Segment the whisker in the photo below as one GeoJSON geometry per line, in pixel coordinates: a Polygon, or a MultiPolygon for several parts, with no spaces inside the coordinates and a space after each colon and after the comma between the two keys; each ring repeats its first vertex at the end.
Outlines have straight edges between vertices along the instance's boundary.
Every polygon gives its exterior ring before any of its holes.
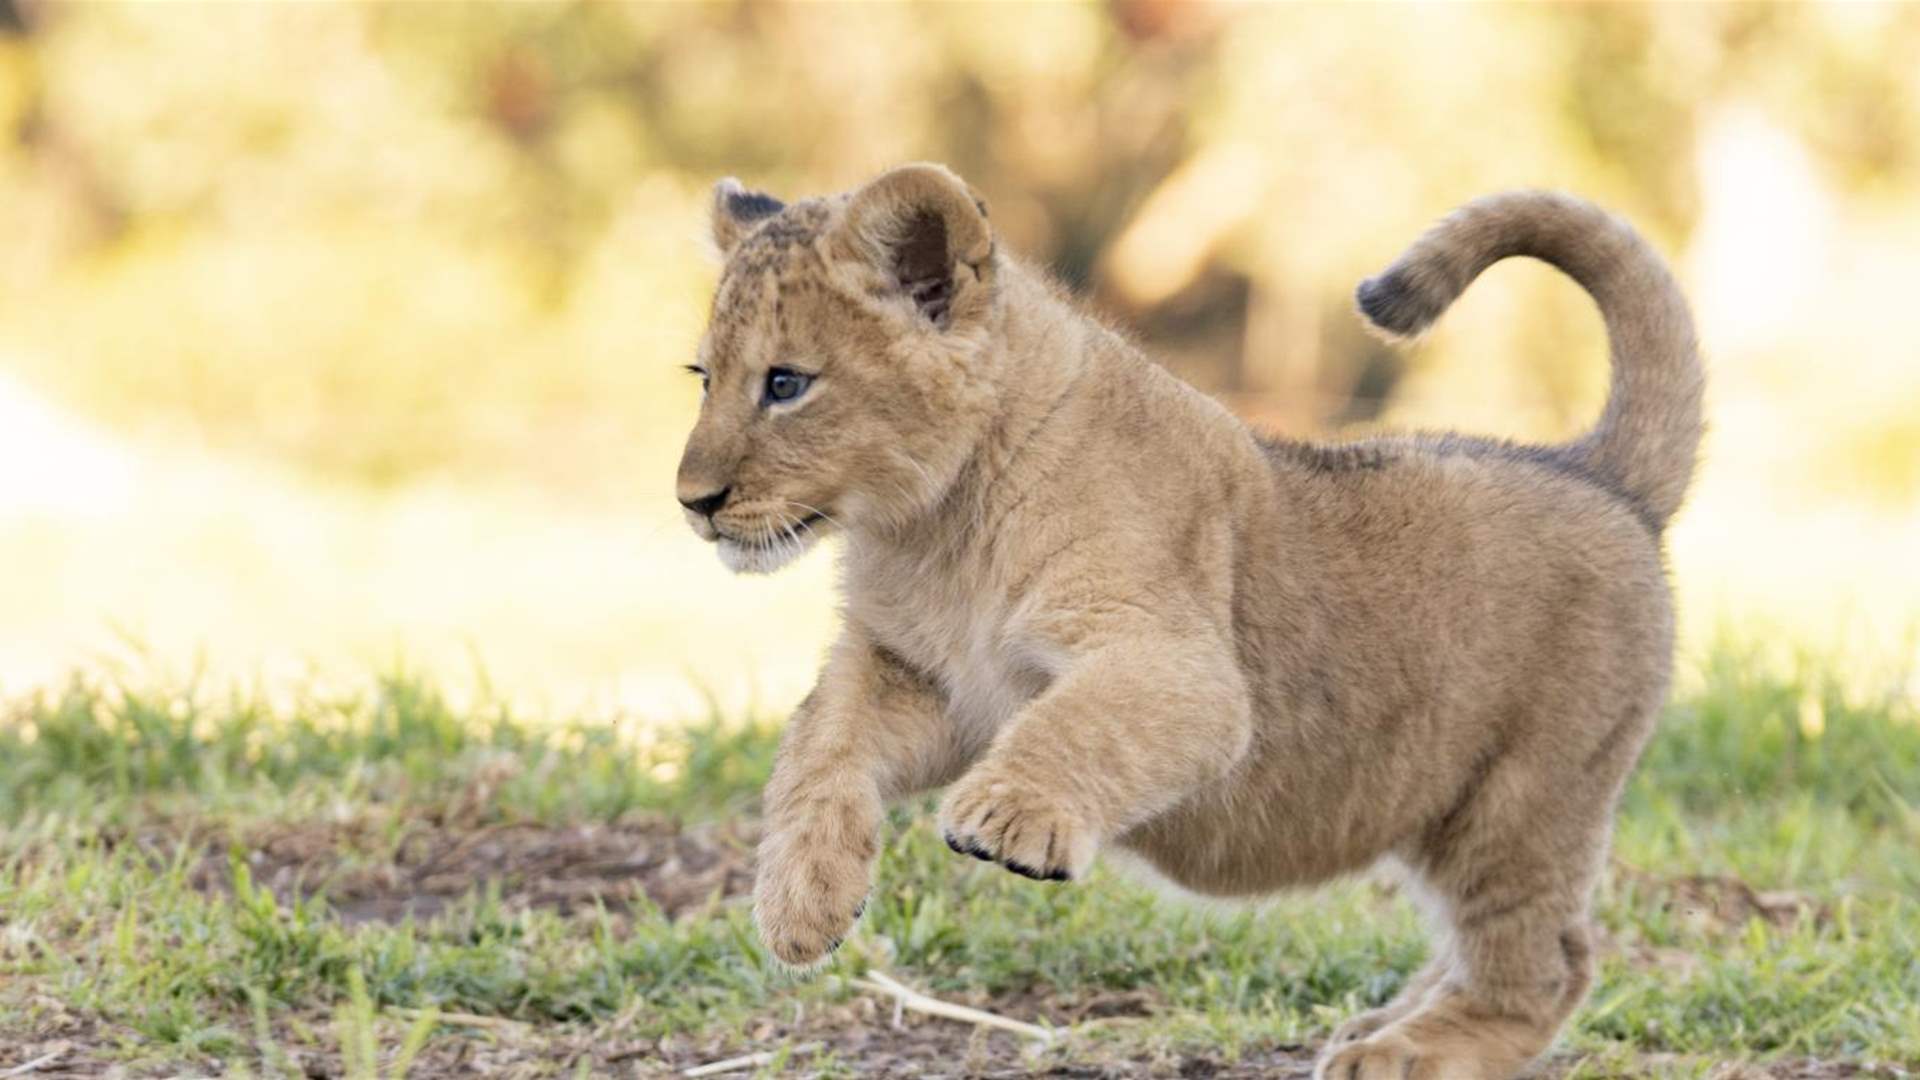
{"type": "Polygon", "coordinates": [[[924,497],[931,497],[938,487],[930,473],[923,464],[909,454],[903,451],[895,450],[893,454],[911,466],[921,477],[925,485],[924,497]]]}
{"type": "Polygon", "coordinates": [[[796,500],[784,500],[789,504],[816,515],[844,530],[845,526],[830,514],[818,508],[796,500]]]}
{"type": "Polygon", "coordinates": [[[778,549],[777,556],[781,564],[790,561],[804,551],[804,545],[799,538],[798,531],[802,523],[800,519],[790,514],[783,508],[776,508],[776,512],[783,521],[780,534],[775,537],[775,545],[778,549]]]}

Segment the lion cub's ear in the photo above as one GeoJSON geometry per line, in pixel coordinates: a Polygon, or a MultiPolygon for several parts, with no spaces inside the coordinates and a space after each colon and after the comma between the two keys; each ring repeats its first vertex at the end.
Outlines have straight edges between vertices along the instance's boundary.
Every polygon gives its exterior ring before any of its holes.
{"type": "Polygon", "coordinates": [[[842,256],[865,261],[883,274],[936,327],[944,329],[984,308],[984,298],[991,284],[995,247],[984,201],[958,177],[939,164],[911,164],[894,169],[851,194],[835,244],[842,256]]]}
{"type": "Polygon", "coordinates": [[[737,178],[726,177],[714,185],[711,214],[712,238],[722,257],[728,255],[743,236],[762,220],[779,213],[786,204],[767,194],[747,190],[737,178]]]}

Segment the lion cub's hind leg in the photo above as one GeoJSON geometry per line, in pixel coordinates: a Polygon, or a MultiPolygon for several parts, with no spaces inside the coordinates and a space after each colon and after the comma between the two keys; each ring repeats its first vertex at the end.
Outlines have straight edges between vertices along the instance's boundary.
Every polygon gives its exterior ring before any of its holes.
{"type": "Polygon", "coordinates": [[[1574,918],[1559,918],[1549,905],[1509,921],[1497,931],[1478,937],[1469,948],[1496,956],[1497,961],[1438,977],[1415,1005],[1362,1038],[1330,1045],[1315,1075],[1329,1080],[1504,1080],[1521,1072],[1550,1046],[1560,1027],[1585,995],[1592,972],[1588,930],[1574,918]]]}
{"type": "Polygon", "coordinates": [[[1605,777],[1549,783],[1536,773],[1529,784],[1495,766],[1456,810],[1431,831],[1416,854],[1419,876],[1437,901],[1445,943],[1395,1003],[1352,1020],[1326,1048],[1315,1072],[1319,1080],[1506,1080],[1544,1053],[1589,988],[1592,974],[1588,905],[1608,836],[1614,785],[1605,777]]]}

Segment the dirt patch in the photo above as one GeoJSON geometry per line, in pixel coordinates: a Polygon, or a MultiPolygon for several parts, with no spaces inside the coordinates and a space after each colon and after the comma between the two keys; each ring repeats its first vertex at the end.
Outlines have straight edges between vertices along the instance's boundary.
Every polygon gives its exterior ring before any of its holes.
{"type": "Polygon", "coordinates": [[[1737,877],[1722,875],[1659,876],[1616,861],[1612,873],[1614,887],[1629,886],[1658,904],[1663,910],[1679,915],[1696,928],[1707,933],[1739,931],[1755,918],[1774,928],[1786,929],[1808,920],[1820,926],[1832,918],[1831,906],[1803,893],[1787,890],[1762,890],[1737,877]]]}
{"type": "Polygon", "coordinates": [[[1742,927],[1755,918],[1777,928],[1790,927],[1807,918],[1823,924],[1830,915],[1825,906],[1802,894],[1791,891],[1761,891],[1735,877],[1695,875],[1667,880],[1662,885],[1667,907],[1697,921],[1713,923],[1723,927],[1742,927]]]}
{"type": "Polygon", "coordinates": [[[257,829],[237,837],[210,834],[194,841],[205,852],[190,872],[193,886],[209,893],[232,891],[232,851],[245,860],[254,884],[268,888],[283,902],[322,895],[335,916],[347,924],[431,918],[475,890],[495,888],[508,906],[551,909],[566,914],[600,905],[627,911],[643,898],[671,917],[751,890],[752,826],[737,824],[687,829],[666,821],[566,826],[513,824],[467,827],[411,822],[392,834],[370,836],[365,825],[300,823],[257,829]]]}
{"type": "MultiPolygon", "coordinates": [[[[1635,907],[1660,909],[1693,932],[1711,939],[1740,933],[1755,919],[1775,929],[1789,929],[1806,921],[1822,926],[1833,918],[1831,905],[1803,893],[1786,890],[1760,890],[1740,878],[1724,875],[1661,876],[1615,860],[1606,888],[1632,890],[1635,907]]],[[[1700,949],[1647,944],[1632,928],[1620,936],[1598,927],[1596,945],[1602,954],[1619,956],[1638,970],[1658,970],[1675,979],[1692,978],[1704,967],[1700,949]]]]}

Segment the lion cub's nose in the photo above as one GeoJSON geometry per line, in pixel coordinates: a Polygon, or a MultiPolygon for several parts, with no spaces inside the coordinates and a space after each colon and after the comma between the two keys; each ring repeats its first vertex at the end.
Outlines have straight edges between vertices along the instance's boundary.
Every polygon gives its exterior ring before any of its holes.
{"type": "Polygon", "coordinates": [[[705,517],[711,517],[723,507],[732,491],[729,487],[706,495],[692,498],[678,496],[678,500],[683,507],[705,517]]]}

